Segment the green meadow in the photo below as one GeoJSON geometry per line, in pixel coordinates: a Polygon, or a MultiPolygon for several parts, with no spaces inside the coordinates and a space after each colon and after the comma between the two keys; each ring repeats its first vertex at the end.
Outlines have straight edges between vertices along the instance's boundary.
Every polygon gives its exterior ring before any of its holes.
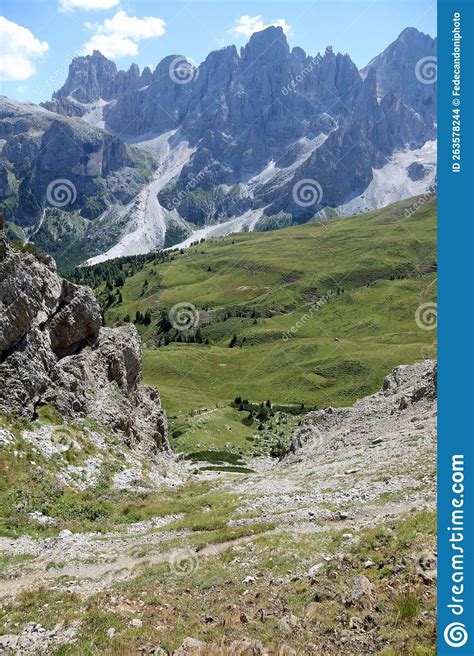
{"type": "Polygon", "coordinates": [[[144,382],[158,387],[170,420],[172,445],[187,453],[202,449],[228,449],[241,453],[263,453],[266,441],[286,440],[307,409],[348,405],[379,388],[385,375],[396,365],[412,363],[435,355],[435,331],[422,328],[415,319],[418,306],[436,301],[436,205],[433,199],[412,213],[413,198],[367,214],[292,227],[265,233],[242,233],[197,244],[186,250],[113,261],[74,274],[76,280],[95,286],[108,326],[134,321],[144,343],[144,382]],[[247,410],[229,405],[237,397],[255,405],[271,400],[271,416],[250,423],[247,410]],[[176,304],[184,304],[190,319],[189,330],[176,330],[169,320],[170,312],[176,304]]]}

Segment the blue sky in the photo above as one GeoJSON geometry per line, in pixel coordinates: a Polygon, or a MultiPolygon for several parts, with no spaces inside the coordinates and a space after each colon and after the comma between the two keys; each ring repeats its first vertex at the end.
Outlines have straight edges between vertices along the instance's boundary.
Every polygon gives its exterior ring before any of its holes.
{"type": "Polygon", "coordinates": [[[16,99],[39,101],[49,99],[53,91],[60,87],[66,77],[69,63],[74,56],[97,46],[121,68],[127,69],[134,61],[142,68],[148,64],[152,69],[165,55],[182,54],[199,64],[211,51],[233,43],[240,47],[246,43],[251,33],[269,24],[281,24],[286,32],[290,46],[301,46],[308,54],[315,54],[331,44],[336,51],[348,52],[360,68],[397,37],[404,27],[413,26],[434,37],[436,33],[436,0],[313,0],[309,2],[286,0],[217,1],[195,0],[169,2],[157,0],[0,0],[1,15],[0,22],[0,93],[16,99]]]}

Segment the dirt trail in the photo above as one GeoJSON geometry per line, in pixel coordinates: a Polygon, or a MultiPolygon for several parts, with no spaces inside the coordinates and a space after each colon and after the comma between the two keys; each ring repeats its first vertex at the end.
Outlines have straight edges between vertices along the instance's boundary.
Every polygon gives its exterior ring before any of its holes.
{"type": "MultiPolygon", "coordinates": [[[[68,565],[52,570],[46,569],[50,559],[50,554],[41,555],[31,563],[35,571],[18,577],[2,581],[0,591],[0,599],[17,595],[23,591],[54,583],[60,580],[62,584],[84,596],[88,596],[138,574],[138,570],[153,565],[157,565],[168,562],[178,572],[182,572],[202,558],[217,556],[230,548],[248,543],[259,537],[277,532],[285,526],[282,521],[276,530],[254,534],[216,544],[209,545],[199,550],[187,548],[179,548],[159,553],[151,553],[144,556],[131,556],[122,551],[109,551],[108,541],[102,543],[103,549],[97,556],[104,556],[108,551],[115,560],[107,562],[88,563],[78,560],[72,560],[68,565]]],[[[371,506],[358,509],[348,516],[338,520],[337,516],[328,524],[320,525],[309,522],[290,525],[295,532],[307,532],[320,533],[330,529],[337,530],[358,531],[366,527],[378,525],[382,520],[405,515],[418,509],[412,504],[402,502],[371,506]]],[[[144,542],[143,546],[150,546],[144,542]]]]}
{"type": "Polygon", "coordinates": [[[106,563],[85,563],[78,561],[52,571],[44,570],[49,559],[39,558],[36,562],[37,569],[34,573],[1,582],[0,599],[5,597],[18,595],[20,592],[51,583],[63,578],[78,579],[81,590],[77,590],[87,596],[118,582],[137,574],[137,568],[168,562],[178,570],[188,562],[192,562],[198,559],[218,555],[231,547],[241,545],[255,539],[256,535],[250,535],[217,544],[209,545],[200,550],[180,548],[162,553],[148,555],[141,557],[122,555],[112,562],[106,563]],[[80,586],[81,581],[87,585],[80,586]]]}

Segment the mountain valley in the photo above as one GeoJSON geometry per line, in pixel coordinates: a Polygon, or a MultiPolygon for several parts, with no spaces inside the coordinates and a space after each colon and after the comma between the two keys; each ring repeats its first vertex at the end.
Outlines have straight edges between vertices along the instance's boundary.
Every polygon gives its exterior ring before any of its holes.
{"type": "MultiPolygon", "coordinates": [[[[51,99],[37,104],[0,97],[0,650],[1,654],[47,656],[436,656],[437,175],[436,39],[410,26],[363,68],[330,46],[315,55],[288,44],[285,20],[264,26],[241,48],[230,46],[209,53],[198,66],[180,54],[169,54],[156,65],[121,70],[95,47],[67,61],[68,75],[51,99]]],[[[122,8],[102,25],[83,23],[104,44],[118,36],[102,32],[118,22],[130,33],[129,50],[166,25],[162,19],[129,17],[122,8]]]]}

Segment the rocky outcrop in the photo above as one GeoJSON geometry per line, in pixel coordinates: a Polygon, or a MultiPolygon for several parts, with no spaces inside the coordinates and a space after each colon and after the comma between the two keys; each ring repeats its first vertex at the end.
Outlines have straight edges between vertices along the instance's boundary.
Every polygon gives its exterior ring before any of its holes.
{"type": "Polygon", "coordinates": [[[102,327],[100,308],[91,290],[71,283],[58,276],[53,259],[41,254],[14,250],[2,235],[0,242],[0,406],[4,412],[34,419],[41,405],[49,404],[56,408],[65,421],[77,421],[88,417],[107,425],[115,432],[123,436],[127,443],[151,451],[167,448],[167,425],[164,412],[161,408],[158,390],[140,385],[142,370],[140,339],[134,325],[113,330],[102,327]]]}
{"type": "MultiPolygon", "coordinates": [[[[106,126],[114,132],[134,137],[150,132],[158,134],[180,127],[199,147],[194,157],[198,158],[202,148],[223,166],[218,184],[232,184],[256,173],[272,159],[280,160],[287,147],[305,136],[329,132],[329,117],[339,128],[335,142],[325,145],[335,160],[340,160],[359,140],[370,173],[396,148],[421,146],[426,140],[435,137],[436,86],[421,83],[415,76],[417,63],[421,58],[434,56],[437,41],[413,28],[406,28],[393,43],[360,72],[348,54],[335,53],[329,45],[323,55],[309,56],[300,48],[290,49],[282,28],[271,26],[252,35],[239,54],[233,45],[211,53],[197,69],[187,66],[185,79],[176,84],[176,69],[186,60],[178,54],[166,56],[157,66],[153,74],[146,68],[141,75],[137,66],[118,72],[115,65],[97,51],[91,56],[77,58],[72,61],[66,83],[53,96],[53,101],[72,100],[87,103],[100,98],[111,102],[105,110],[106,126]],[[401,106],[395,106],[394,94],[401,98],[401,106]],[[402,131],[399,125],[403,119],[407,125],[402,131]]],[[[367,171],[363,168],[360,179],[353,180],[358,168],[340,165],[335,173],[344,181],[350,176],[353,190],[367,183],[367,171]]],[[[311,170],[324,170],[325,162],[314,161],[311,170]]],[[[339,203],[351,195],[344,188],[337,199],[339,203]]],[[[360,161],[358,152],[349,161],[360,161]]]]}
{"type": "Polygon", "coordinates": [[[67,96],[64,96],[57,99],[40,103],[42,107],[52,112],[69,117],[81,117],[85,115],[87,111],[87,107],[84,105],[74,100],[67,96]]]}
{"type": "Polygon", "coordinates": [[[13,192],[12,187],[11,180],[9,174],[8,167],[5,162],[0,162],[0,201],[4,200],[11,196],[13,192]]]}
{"type": "Polygon", "coordinates": [[[400,365],[385,377],[381,390],[370,396],[358,400],[353,406],[346,408],[329,408],[309,413],[296,433],[285,455],[295,454],[296,458],[325,458],[338,452],[345,457],[348,452],[355,447],[373,448],[383,443],[397,442],[405,432],[409,432],[418,421],[421,425],[428,415],[432,419],[437,393],[437,366],[434,360],[427,360],[413,365],[400,365]]]}

